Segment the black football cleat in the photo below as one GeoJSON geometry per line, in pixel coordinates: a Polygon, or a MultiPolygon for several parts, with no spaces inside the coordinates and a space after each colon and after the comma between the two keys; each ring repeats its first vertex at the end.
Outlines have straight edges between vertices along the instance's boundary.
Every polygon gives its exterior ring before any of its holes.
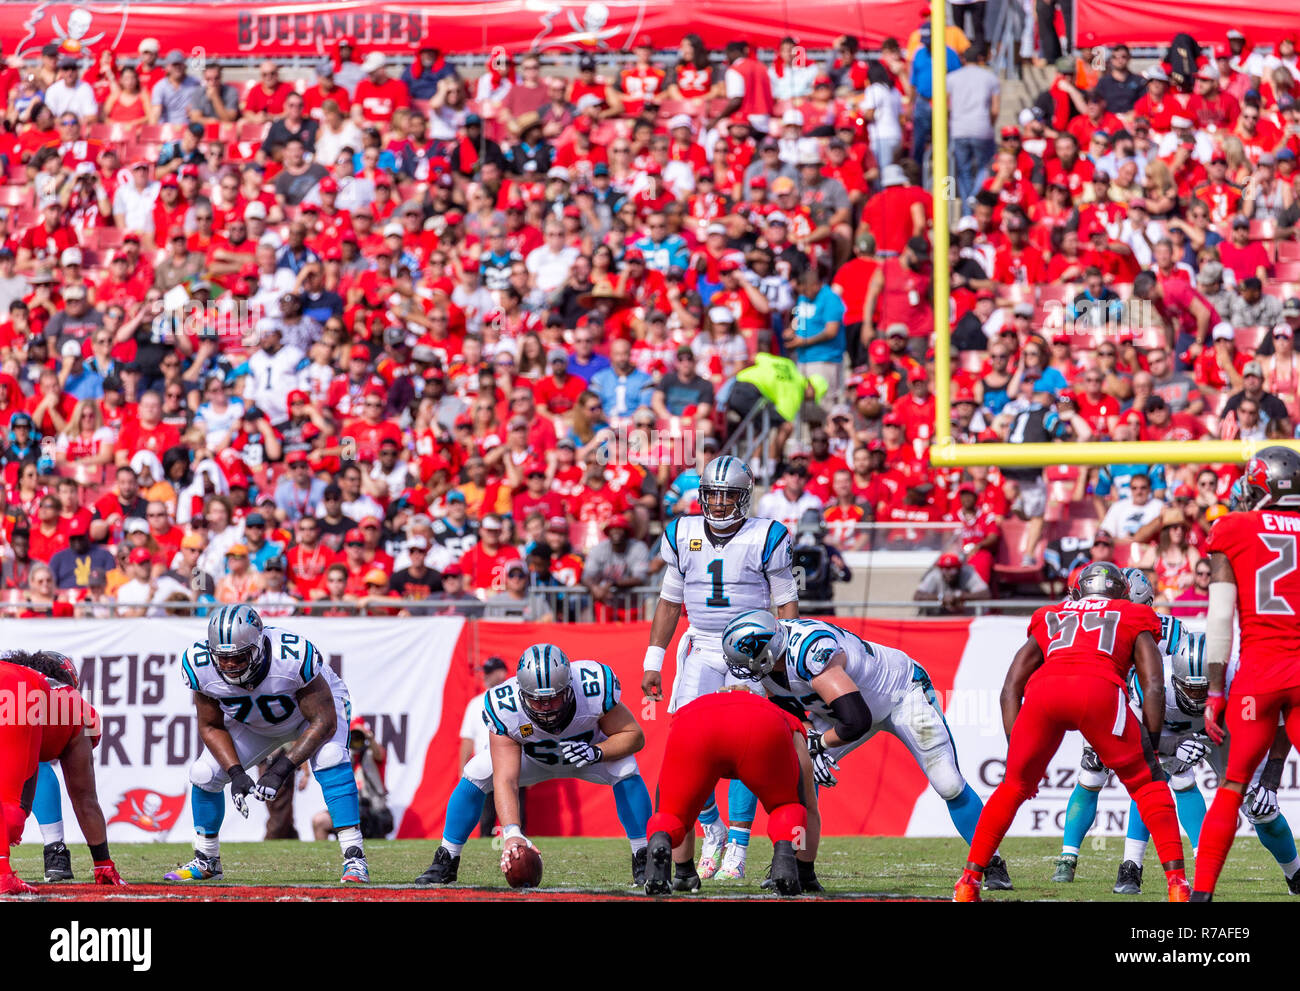
{"type": "Polygon", "coordinates": [[[1300,894],[1300,869],[1297,872],[1286,879],[1288,889],[1291,894],[1300,894]]]}
{"type": "Polygon", "coordinates": [[[672,890],[676,892],[688,893],[701,890],[702,881],[693,861],[683,864],[676,864],[675,866],[672,890]]]}
{"type": "Polygon", "coordinates": [[[633,879],[632,883],[636,886],[640,887],[644,886],[646,882],[647,862],[648,857],[647,848],[644,848],[632,854],[632,875],[633,879]]]}
{"type": "Polygon", "coordinates": [[[785,897],[799,895],[802,890],[799,878],[799,870],[791,841],[779,841],[774,844],[774,850],[771,865],[771,878],[778,895],[785,897]]]}
{"type": "Polygon", "coordinates": [[[797,861],[797,865],[800,885],[804,894],[817,893],[824,893],[825,889],[820,883],[816,875],[814,862],[797,861]]]}
{"type": "Polygon", "coordinates": [[[49,882],[69,881],[75,879],[72,870],[70,852],[62,840],[45,846],[43,850],[44,868],[44,881],[49,882]]]}
{"type": "Polygon", "coordinates": [[[985,869],[983,886],[985,890],[1014,890],[1005,861],[999,856],[993,856],[985,869]]]}
{"type": "Polygon", "coordinates": [[[1142,872],[1143,868],[1132,861],[1124,860],[1119,867],[1117,875],[1117,880],[1112,890],[1114,894],[1129,895],[1137,895],[1141,893],[1142,872]]]}
{"type": "Polygon", "coordinates": [[[449,884],[457,881],[460,856],[453,856],[445,847],[439,846],[435,853],[432,863],[427,870],[415,879],[415,883],[421,885],[449,884]]]}
{"type": "Polygon", "coordinates": [[[1212,892],[1192,891],[1189,900],[1191,903],[1202,902],[1207,903],[1212,902],[1213,896],[1212,892]]]}
{"type": "Polygon", "coordinates": [[[670,869],[672,862],[672,844],[669,835],[663,831],[658,831],[650,837],[645,851],[646,861],[644,889],[648,896],[669,895],[674,887],[670,882],[670,869]]]}

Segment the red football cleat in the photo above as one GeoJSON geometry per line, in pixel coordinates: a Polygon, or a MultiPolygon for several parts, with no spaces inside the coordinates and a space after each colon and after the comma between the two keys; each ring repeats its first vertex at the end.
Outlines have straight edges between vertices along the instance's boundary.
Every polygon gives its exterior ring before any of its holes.
{"type": "Polygon", "coordinates": [[[1191,890],[1189,885],[1184,876],[1177,876],[1168,878],[1168,902],[1190,902],[1191,890]]]}
{"type": "Polygon", "coordinates": [[[981,902],[981,889],[982,883],[979,875],[967,869],[955,885],[953,902],[981,902]]]}

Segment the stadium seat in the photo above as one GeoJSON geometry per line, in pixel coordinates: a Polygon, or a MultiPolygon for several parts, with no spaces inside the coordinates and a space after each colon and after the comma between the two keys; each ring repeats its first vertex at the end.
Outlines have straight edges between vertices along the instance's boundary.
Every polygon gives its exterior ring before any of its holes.
{"type": "Polygon", "coordinates": [[[1271,328],[1256,326],[1236,328],[1234,332],[1234,343],[1239,351],[1254,352],[1265,337],[1271,332],[1271,328]]]}
{"type": "Polygon", "coordinates": [[[1280,282],[1295,282],[1300,281],[1300,260],[1291,260],[1293,261],[1280,262],[1276,265],[1273,274],[1273,280],[1280,282]]]}
{"type": "Polygon", "coordinates": [[[1252,240],[1267,240],[1271,241],[1275,236],[1276,232],[1276,222],[1271,219],[1263,219],[1261,220],[1251,220],[1249,230],[1249,238],[1252,240]]]}
{"type": "Polygon", "coordinates": [[[263,123],[249,122],[242,122],[238,124],[235,136],[237,142],[261,143],[267,126],[263,123]]]}
{"type": "Polygon", "coordinates": [[[986,352],[969,350],[958,352],[958,364],[962,371],[973,373],[981,373],[987,360],[986,352]]]}
{"type": "Polygon", "coordinates": [[[1010,516],[1002,523],[1002,539],[999,544],[994,565],[994,577],[1004,584],[1015,584],[1041,581],[1043,577],[1043,542],[1040,538],[1037,546],[1031,549],[1025,547],[1028,523],[1010,516]],[[1026,553],[1032,553],[1034,561],[1033,566],[1023,566],[1020,562],[1026,553]]]}
{"type": "Polygon", "coordinates": [[[94,248],[102,252],[116,247],[122,243],[124,231],[116,227],[98,227],[93,229],[89,241],[94,248]]]}
{"type": "Polygon", "coordinates": [[[25,186],[9,185],[0,188],[0,207],[9,207],[30,206],[33,201],[33,191],[25,186]]]}
{"type": "Polygon", "coordinates": [[[1070,301],[1077,295],[1079,290],[1077,286],[1070,284],[1051,284],[1038,286],[1038,299],[1039,305],[1050,303],[1060,303],[1070,301]]]}
{"type": "Polygon", "coordinates": [[[1300,261],[1300,242],[1291,241],[1276,242],[1277,252],[1277,260],[1281,262],[1300,261]]]}

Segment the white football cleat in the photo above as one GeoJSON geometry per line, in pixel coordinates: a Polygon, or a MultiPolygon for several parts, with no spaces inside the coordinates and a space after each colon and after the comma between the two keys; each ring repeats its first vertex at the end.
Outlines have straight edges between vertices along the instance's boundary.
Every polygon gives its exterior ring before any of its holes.
{"type": "Polygon", "coordinates": [[[716,876],[721,879],[728,880],[744,879],[747,854],[747,847],[732,842],[727,844],[724,857],[716,876]]]}
{"type": "Polygon", "coordinates": [[[721,860],[722,849],[726,841],[727,833],[727,827],[719,820],[713,824],[704,826],[704,837],[701,847],[701,855],[697,867],[698,874],[701,879],[710,879],[718,872],[721,860]]]}

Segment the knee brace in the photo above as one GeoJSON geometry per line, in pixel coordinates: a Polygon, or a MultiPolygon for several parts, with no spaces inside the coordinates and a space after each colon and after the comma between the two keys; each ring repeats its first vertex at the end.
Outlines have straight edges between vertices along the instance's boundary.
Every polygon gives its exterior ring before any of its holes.
{"type": "Polygon", "coordinates": [[[215,768],[205,760],[198,760],[191,764],[189,775],[191,784],[204,791],[214,793],[222,791],[226,782],[224,774],[218,776],[215,768]]]}
{"type": "Polygon", "coordinates": [[[350,758],[347,749],[334,741],[329,741],[322,745],[317,752],[314,763],[314,770],[318,772],[346,762],[350,764],[350,758]]]}

